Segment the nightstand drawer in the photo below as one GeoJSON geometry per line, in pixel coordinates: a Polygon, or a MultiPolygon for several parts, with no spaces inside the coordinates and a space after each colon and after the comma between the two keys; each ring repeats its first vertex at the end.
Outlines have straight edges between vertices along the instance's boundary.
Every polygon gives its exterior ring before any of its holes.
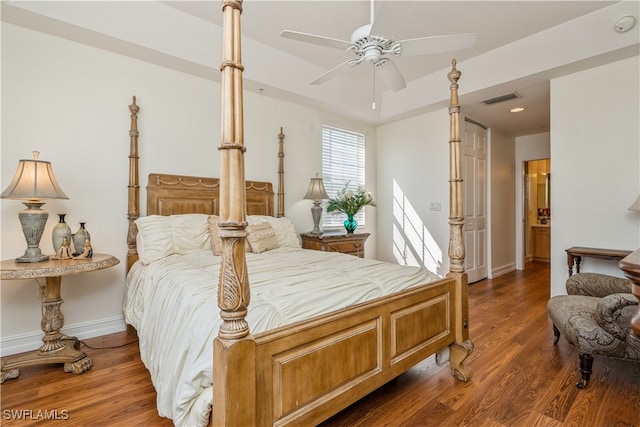
{"type": "Polygon", "coordinates": [[[333,233],[329,233],[317,235],[309,233],[302,233],[301,237],[303,249],[309,249],[330,252],[337,252],[356,256],[364,258],[365,243],[370,233],[357,233],[349,234],[343,233],[339,234],[333,233]]]}
{"type": "Polygon", "coordinates": [[[327,243],[325,250],[329,252],[338,252],[342,253],[355,255],[360,257],[364,257],[364,241],[346,241],[344,242],[327,243]]]}

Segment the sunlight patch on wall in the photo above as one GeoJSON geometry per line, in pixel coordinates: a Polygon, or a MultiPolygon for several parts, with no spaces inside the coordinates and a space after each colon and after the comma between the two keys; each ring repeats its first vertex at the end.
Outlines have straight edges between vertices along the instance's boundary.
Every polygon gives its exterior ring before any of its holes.
{"type": "Polygon", "coordinates": [[[404,192],[394,179],[393,184],[393,253],[394,257],[399,264],[403,265],[424,267],[434,272],[438,272],[443,260],[443,252],[436,242],[432,235],[426,227],[411,203],[406,197],[404,192]]]}

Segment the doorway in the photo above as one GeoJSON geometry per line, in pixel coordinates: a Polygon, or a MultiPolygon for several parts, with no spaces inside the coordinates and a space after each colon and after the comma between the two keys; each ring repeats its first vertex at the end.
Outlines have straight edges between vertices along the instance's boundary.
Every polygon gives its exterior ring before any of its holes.
{"type": "Polygon", "coordinates": [[[523,190],[524,198],[524,218],[523,237],[525,261],[537,261],[550,262],[551,222],[551,186],[550,159],[543,159],[524,162],[524,186],[523,190]]]}

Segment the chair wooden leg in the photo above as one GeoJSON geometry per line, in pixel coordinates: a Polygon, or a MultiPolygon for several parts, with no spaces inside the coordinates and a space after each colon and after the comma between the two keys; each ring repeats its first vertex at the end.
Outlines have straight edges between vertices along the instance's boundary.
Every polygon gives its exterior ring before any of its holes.
{"type": "Polygon", "coordinates": [[[580,363],[581,381],[576,384],[576,388],[583,389],[587,388],[592,372],[593,356],[588,354],[580,353],[579,356],[580,363]]]}
{"type": "Polygon", "coordinates": [[[560,337],[560,332],[554,324],[553,327],[554,338],[553,343],[555,346],[558,342],[560,337]]]}

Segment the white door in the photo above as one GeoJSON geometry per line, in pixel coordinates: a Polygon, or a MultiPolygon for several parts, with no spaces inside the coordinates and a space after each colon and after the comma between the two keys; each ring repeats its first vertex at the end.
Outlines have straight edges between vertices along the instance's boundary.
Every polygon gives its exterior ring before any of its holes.
{"type": "Polygon", "coordinates": [[[465,217],[464,234],[466,255],[465,260],[465,269],[468,274],[469,284],[487,277],[487,259],[486,255],[487,249],[486,220],[486,170],[487,134],[486,129],[476,124],[465,121],[464,137],[461,142],[464,155],[463,169],[464,195],[464,213],[465,217]]]}

